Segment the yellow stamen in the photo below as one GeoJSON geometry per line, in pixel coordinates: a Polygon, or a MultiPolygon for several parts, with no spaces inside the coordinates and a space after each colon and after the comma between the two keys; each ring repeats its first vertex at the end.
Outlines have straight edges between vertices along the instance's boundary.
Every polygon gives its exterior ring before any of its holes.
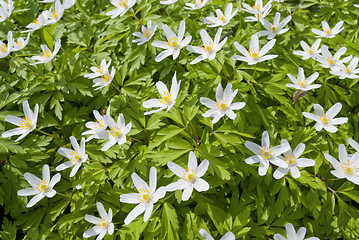
{"type": "Polygon", "coordinates": [[[30,118],[24,117],[19,124],[19,127],[25,130],[30,130],[32,127],[32,120],[30,118]]]}
{"type": "Polygon", "coordinates": [[[118,4],[119,4],[120,7],[125,8],[128,6],[128,1],[126,0],[120,0],[118,4]]]}
{"type": "Polygon", "coordinates": [[[121,131],[119,127],[114,127],[110,129],[110,135],[116,138],[120,137],[121,133],[121,131]]]}
{"type": "Polygon", "coordinates": [[[42,192],[46,191],[49,185],[48,186],[48,181],[42,180],[40,180],[37,184],[37,185],[36,189],[41,192],[42,192]]]}
{"type": "Polygon", "coordinates": [[[250,48],[248,52],[250,57],[253,58],[258,58],[260,53],[258,48],[250,48]]]}
{"type": "Polygon", "coordinates": [[[167,92],[162,92],[160,95],[160,99],[159,97],[158,101],[163,104],[168,104],[171,100],[172,97],[169,91],[167,89],[167,92]]]}
{"type": "Polygon", "coordinates": [[[322,114],[320,117],[320,121],[324,124],[328,124],[330,120],[330,116],[326,115],[327,114],[322,114]]]}
{"type": "Polygon", "coordinates": [[[168,45],[171,49],[175,49],[178,45],[177,38],[176,37],[172,37],[172,38],[168,40],[168,45]]]}
{"type": "Polygon", "coordinates": [[[330,29],[326,29],[324,32],[325,34],[330,35],[332,31],[332,28],[328,28],[330,29]]]}
{"type": "Polygon", "coordinates": [[[14,44],[19,45],[22,47],[24,46],[23,43],[24,42],[19,41],[14,44]]]}
{"type": "Polygon", "coordinates": [[[216,105],[219,110],[223,110],[227,109],[228,105],[227,101],[223,99],[217,99],[216,103],[217,101],[216,105]]]}
{"type": "Polygon", "coordinates": [[[59,18],[58,17],[58,12],[56,10],[52,10],[50,16],[50,18],[55,19],[59,18]]]}
{"type": "Polygon", "coordinates": [[[298,79],[297,82],[298,80],[298,85],[301,87],[306,87],[308,85],[308,81],[307,81],[304,79],[298,79]]]}
{"type": "Polygon", "coordinates": [[[352,72],[353,68],[349,67],[345,67],[345,72],[349,74],[352,72]]]}
{"type": "Polygon", "coordinates": [[[151,194],[149,190],[145,187],[144,187],[140,189],[138,194],[137,195],[137,199],[142,203],[147,203],[149,202],[151,198],[151,194]]]}
{"type": "Polygon", "coordinates": [[[257,4],[252,7],[252,8],[258,11],[262,10],[261,9],[261,6],[258,4],[257,4]]]}
{"type": "Polygon", "coordinates": [[[208,53],[211,52],[212,52],[213,48],[213,43],[212,41],[208,41],[204,43],[204,47],[202,47],[203,50],[208,53]]]}
{"type": "Polygon", "coordinates": [[[52,55],[52,51],[48,49],[46,50],[45,50],[41,56],[41,57],[45,59],[51,57],[52,55]]]}
{"type": "Polygon", "coordinates": [[[33,22],[34,24],[39,25],[39,18],[37,17],[33,22]]]}
{"type": "Polygon", "coordinates": [[[357,168],[357,166],[352,166],[350,162],[348,161],[343,163],[342,162],[341,166],[345,174],[350,175],[354,174],[357,168]]]}
{"type": "Polygon", "coordinates": [[[103,230],[103,229],[107,229],[109,223],[106,219],[102,218],[98,221],[97,226],[99,226],[99,228],[103,230]]]}
{"type": "Polygon", "coordinates": [[[145,38],[149,38],[151,34],[151,31],[146,28],[143,34],[143,35],[145,38]]]}
{"type": "Polygon", "coordinates": [[[95,71],[101,74],[103,73],[103,69],[102,66],[98,66],[98,69],[97,67],[95,71]]]}
{"type": "Polygon", "coordinates": [[[271,24],[269,27],[269,30],[273,32],[277,30],[278,26],[279,25],[275,25],[271,24]]]}
{"type": "Polygon", "coordinates": [[[221,15],[222,16],[218,16],[218,18],[221,22],[225,22],[226,20],[225,16],[221,15]]]}
{"type": "Polygon", "coordinates": [[[95,129],[97,129],[105,126],[104,120],[102,118],[98,120],[95,124],[95,129]]]}
{"type": "Polygon", "coordinates": [[[3,53],[8,51],[7,45],[4,43],[3,42],[0,46],[0,52],[3,53]]]}
{"type": "Polygon", "coordinates": [[[313,54],[315,51],[313,47],[310,47],[308,50],[309,55],[310,54],[313,54]]]}
{"type": "Polygon", "coordinates": [[[196,5],[201,5],[202,4],[202,0],[195,0],[194,3],[196,5]]]}
{"type": "Polygon", "coordinates": [[[184,180],[188,182],[194,183],[196,179],[195,178],[195,174],[193,170],[189,170],[187,167],[186,170],[184,172],[184,180]]]}
{"type": "Polygon", "coordinates": [[[327,57],[327,61],[329,65],[335,65],[337,60],[336,59],[336,58],[331,57],[327,57]]]}
{"type": "Polygon", "coordinates": [[[285,160],[289,166],[293,166],[296,165],[296,160],[297,160],[295,156],[292,154],[287,155],[285,156],[285,160]]]}
{"type": "Polygon", "coordinates": [[[105,82],[106,83],[110,81],[111,79],[111,77],[108,73],[106,74],[102,76],[101,75],[102,82],[105,82]]]}
{"type": "Polygon", "coordinates": [[[272,153],[271,148],[262,148],[260,151],[261,155],[263,159],[268,159],[273,155],[273,151],[272,153]]]}
{"type": "Polygon", "coordinates": [[[79,162],[81,160],[80,153],[76,151],[75,151],[71,153],[70,156],[69,160],[74,163],[79,162]]]}

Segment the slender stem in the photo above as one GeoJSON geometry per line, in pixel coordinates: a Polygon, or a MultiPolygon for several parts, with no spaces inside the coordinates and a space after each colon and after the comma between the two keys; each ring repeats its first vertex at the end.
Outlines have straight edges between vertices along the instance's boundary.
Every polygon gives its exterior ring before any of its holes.
{"type": "Polygon", "coordinates": [[[167,197],[163,199],[159,200],[159,202],[163,202],[168,199],[176,193],[174,192],[167,197]]]}
{"type": "Polygon", "coordinates": [[[139,142],[144,142],[135,138],[129,137],[127,137],[128,139],[133,140],[139,142]]]}
{"type": "Polygon", "coordinates": [[[72,202],[72,198],[66,195],[59,192],[57,192],[57,194],[62,196],[68,198],[70,202],[72,202]]]}
{"type": "Polygon", "coordinates": [[[253,75],[252,76],[253,81],[254,79],[254,78],[256,71],[257,64],[255,64],[254,69],[253,75]]]}
{"type": "Polygon", "coordinates": [[[61,75],[64,79],[66,81],[68,80],[66,78],[60,70],[58,66],[57,65],[56,61],[53,61],[54,65],[57,70],[61,75]]]}
{"type": "Polygon", "coordinates": [[[118,93],[120,93],[120,91],[112,81],[111,80],[111,84],[118,93]]]}
{"type": "Polygon", "coordinates": [[[219,62],[222,67],[223,73],[226,79],[227,78],[228,79],[224,66],[216,57],[217,62],[219,62]]]}
{"type": "MultiPolygon", "coordinates": [[[[59,47],[63,50],[63,51],[68,59],[69,61],[70,59],[70,58],[66,51],[64,50],[62,46],[59,47]]],[[[48,31],[46,27],[44,27],[45,31],[50,35],[53,40],[55,40],[52,34],[48,31]]]]}
{"type": "Polygon", "coordinates": [[[331,167],[330,165],[324,174],[322,178],[323,181],[327,181],[326,180],[325,178],[331,168],[331,167]]]}
{"type": "Polygon", "coordinates": [[[190,134],[194,140],[195,140],[198,145],[199,141],[199,138],[195,128],[194,127],[192,123],[189,119],[185,114],[185,113],[181,111],[178,107],[174,105],[174,106],[184,117],[188,122],[187,123],[185,126],[186,127],[189,122],[196,136],[195,138],[194,136],[190,134]]]}
{"type": "Polygon", "coordinates": [[[45,135],[50,136],[54,138],[57,137],[55,135],[47,133],[39,129],[37,129],[35,130],[45,135]]]}
{"type": "Polygon", "coordinates": [[[137,17],[134,12],[132,8],[131,10],[132,14],[135,18],[137,20],[142,24],[145,25],[147,25],[137,17]]]}
{"type": "Polygon", "coordinates": [[[10,54],[9,56],[10,58],[14,60],[20,64],[24,67],[31,71],[32,72],[36,74],[38,74],[30,68],[19,61],[14,57],[13,58],[10,54]]]}
{"type": "Polygon", "coordinates": [[[331,181],[340,180],[340,178],[335,178],[331,179],[327,179],[324,181],[331,181]]]}

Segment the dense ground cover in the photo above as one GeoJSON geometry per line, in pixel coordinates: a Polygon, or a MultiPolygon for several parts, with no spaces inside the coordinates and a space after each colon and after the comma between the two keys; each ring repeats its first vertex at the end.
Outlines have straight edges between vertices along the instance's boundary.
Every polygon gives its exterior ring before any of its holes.
{"type": "MultiPolygon", "coordinates": [[[[54,3],[14,0],[14,8],[9,16],[0,11],[1,20],[0,45],[0,132],[4,135],[0,140],[0,218],[2,239],[82,239],[84,232],[95,226],[84,219],[86,214],[104,218],[102,232],[112,228],[98,203],[102,203],[106,211],[112,210],[113,233],[105,235],[104,239],[200,239],[204,229],[218,240],[230,230],[237,239],[272,239],[276,233],[286,236],[285,224],[290,223],[296,228],[306,227],[306,237],[317,237],[321,239],[358,239],[359,226],[358,155],[359,145],[349,139],[359,140],[359,95],[358,78],[353,78],[355,66],[349,71],[338,63],[347,56],[359,57],[358,24],[359,9],[354,6],[354,1],[316,0],[272,2],[268,14],[253,1],[221,1],[211,0],[198,10],[185,9],[185,1],[180,0],[172,4],[162,4],[158,1],[138,0],[122,15],[111,18],[108,14],[114,7],[109,0],[80,0],[72,6],[69,0],[62,16],[54,3]],[[29,188],[28,172],[40,178],[45,163],[49,166],[50,174],[55,180],[61,173],[61,178],[53,187],[57,195],[51,195],[51,187],[43,182],[32,190],[32,195],[45,193],[50,196],[28,206],[31,197],[19,196],[19,190],[29,188]],[[253,43],[257,32],[276,28],[257,21],[259,16],[272,23],[278,11],[281,20],[288,18],[284,28],[289,30],[270,39],[259,35],[259,49],[268,48],[267,60],[253,64],[260,59],[253,43]],[[44,19],[49,23],[30,33],[29,41],[23,49],[10,52],[9,30],[15,39],[27,37],[26,26],[51,6],[53,11],[44,19]],[[28,101],[31,110],[38,108],[37,120],[32,116],[22,124],[23,139],[15,141],[18,136],[8,137],[4,132],[18,127],[9,122],[9,115],[23,118],[27,108],[23,101],[28,101]],[[96,132],[95,137],[85,143],[85,150],[74,148],[74,141],[80,144],[84,131],[101,128],[101,121],[94,116],[95,109],[108,126],[108,132],[96,132]],[[296,85],[305,88],[311,75],[318,75],[313,84],[320,84],[320,88],[299,90],[285,86],[292,83],[288,73],[296,77],[303,67],[304,75],[296,85]],[[311,45],[321,38],[318,54],[304,60],[292,51],[302,51],[301,40],[311,45]],[[136,217],[133,221],[125,220],[136,205],[125,202],[145,202],[146,208],[154,202],[153,211],[136,217]],[[309,161],[282,177],[286,171],[301,161],[288,153],[289,145],[293,151],[301,143],[306,145],[301,157],[315,161],[309,161]],[[150,20],[158,26],[155,31],[137,35],[148,41],[140,45],[131,41],[139,37],[132,35],[150,20]],[[144,191],[131,200],[129,194],[144,186],[139,177],[152,186],[157,178],[157,195],[144,191]],[[233,18],[206,18],[218,8],[224,12],[229,4],[233,4],[233,18]],[[190,41],[181,49],[166,29],[165,24],[176,34],[184,29],[183,42],[190,41]],[[175,175],[176,169],[190,187],[195,184],[193,194],[174,185],[181,177],[175,175]],[[190,172],[195,167],[187,166],[191,154],[199,163],[198,172],[190,172]],[[324,44],[332,55],[345,46],[342,56],[335,61],[327,54],[324,44]],[[223,88],[239,89],[236,95],[227,89],[224,96],[216,92],[220,83],[223,88]],[[322,38],[311,28],[322,30],[322,21],[327,21],[331,29],[324,29],[322,38]],[[203,29],[207,31],[214,45],[202,43],[203,29]],[[167,47],[177,57],[158,55],[164,50],[156,46],[167,47]],[[103,59],[111,64],[93,72],[90,67],[98,67],[103,59]],[[337,131],[332,128],[333,111],[338,114],[337,131]],[[247,63],[238,45],[250,50],[247,63]],[[156,89],[160,80],[169,90],[163,92],[156,89]],[[123,118],[117,129],[111,119],[117,120],[121,112],[123,118]],[[243,3],[248,3],[256,15],[246,12],[243,3]],[[208,58],[191,65],[199,55],[196,51],[208,58]],[[230,94],[234,99],[233,112],[229,111],[230,94]],[[43,43],[50,47],[50,52],[40,52],[43,43]],[[265,147],[260,140],[267,142],[266,130],[271,144],[265,147]],[[214,51],[218,39],[225,44],[214,51]],[[95,85],[89,73],[97,73],[95,85]],[[179,85],[171,88],[174,75],[179,85]],[[157,108],[164,108],[152,114],[144,114],[157,108]],[[38,60],[49,62],[32,65],[38,60]],[[66,166],[67,157],[74,160],[66,166]],[[324,37],[336,30],[331,38],[324,37]],[[330,156],[341,161],[337,164],[330,156]],[[87,123],[98,120],[97,125],[87,123]],[[335,28],[342,20],[344,25],[335,28]],[[62,43],[55,47],[58,38],[62,43]]],[[[118,9],[132,3],[118,0],[118,9]]],[[[2,11],[8,2],[0,2],[2,11]]],[[[43,20],[39,17],[36,27],[43,20]]]]}

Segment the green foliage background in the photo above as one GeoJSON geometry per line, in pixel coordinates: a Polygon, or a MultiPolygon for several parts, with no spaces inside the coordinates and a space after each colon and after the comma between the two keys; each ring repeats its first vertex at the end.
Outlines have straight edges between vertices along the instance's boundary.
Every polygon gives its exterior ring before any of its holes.
{"type": "MultiPolygon", "coordinates": [[[[26,48],[0,60],[0,133],[15,126],[5,122],[5,117],[10,114],[22,117],[22,101],[29,100],[31,109],[38,102],[40,106],[37,128],[53,136],[34,131],[23,140],[14,144],[14,138],[8,139],[0,138],[0,221],[2,225],[1,239],[82,239],[83,232],[93,226],[84,220],[85,214],[98,215],[95,205],[98,201],[114,211],[115,234],[104,239],[199,239],[199,228],[206,228],[217,240],[228,231],[232,231],[238,239],[270,239],[276,232],[285,235],[284,225],[288,222],[293,223],[296,229],[304,225],[307,229],[307,237],[316,236],[322,239],[357,239],[359,235],[359,188],[345,179],[333,181],[325,180],[333,175],[325,173],[330,165],[322,154],[326,152],[337,158],[339,144],[343,143],[348,147],[347,141],[349,137],[359,141],[358,96],[358,80],[340,80],[313,60],[302,61],[292,50],[302,50],[298,43],[303,40],[312,44],[315,38],[310,28],[321,29],[321,20],[327,20],[331,27],[343,19],[345,29],[333,39],[322,40],[333,52],[344,46],[349,48],[345,56],[352,55],[359,57],[358,22],[359,9],[353,7],[353,1],[315,0],[275,2],[267,19],[272,20],[278,10],[284,17],[291,13],[290,31],[277,37],[277,42],[269,54],[278,54],[278,58],[257,64],[257,71],[253,79],[254,66],[232,60],[231,56],[238,54],[232,44],[235,40],[247,48],[251,35],[264,28],[258,23],[246,23],[243,18],[250,15],[240,10],[223,32],[233,31],[224,47],[216,56],[219,61],[203,61],[195,65],[188,64],[197,56],[183,49],[178,59],[167,58],[158,64],[153,60],[160,51],[148,43],[141,46],[132,43],[132,33],[138,30],[142,24],[129,11],[122,17],[110,18],[104,13],[113,7],[108,0],[78,0],[74,7],[65,11],[63,18],[57,23],[32,33],[30,41],[26,48]],[[89,158],[74,178],[68,178],[70,170],[61,171],[62,179],[53,189],[67,197],[58,194],[52,199],[44,199],[30,209],[25,209],[28,198],[17,196],[17,190],[29,187],[22,174],[29,172],[40,177],[42,166],[49,163],[52,175],[56,172],[55,167],[66,160],[56,152],[61,147],[71,148],[69,139],[72,135],[79,139],[87,121],[93,121],[93,110],[105,111],[109,103],[113,119],[123,112],[127,124],[131,120],[133,127],[128,142],[121,146],[116,145],[104,153],[99,150],[105,141],[93,140],[85,146],[89,158]],[[181,202],[181,192],[167,193],[166,198],[157,202],[149,222],[143,223],[143,214],[127,226],[122,225],[124,218],[135,206],[131,204],[120,204],[119,199],[120,194],[135,192],[130,175],[135,172],[148,181],[149,168],[155,166],[158,171],[158,186],[165,186],[177,179],[166,165],[169,160],[186,167],[189,151],[194,151],[200,161],[208,159],[210,163],[204,178],[212,187],[204,193],[194,192],[189,201],[181,202]],[[269,132],[272,145],[278,145],[281,139],[287,139],[293,148],[302,141],[307,146],[303,156],[316,160],[315,167],[302,169],[300,179],[294,179],[289,175],[279,181],[273,178],[273,166],[263,178],[258,175],[256,165],[248,165],[243,161],[252,154],[243,144],[247,140],[259,143],[264,130],[269,132]],[[215,125],[201,115],[206,109],[199,101],[200,96],[214,98],[218,83],[233,83],[233,89],[240,89],[234,101],[246,101],[246,106],[238,111],[234,121],[224,117],[215,125]],[[182,82],[176,105],[189,117],[200,139],[198,144],[189,134],[194,134],[188,123],[175,108],[144,117],[143,101],[157,96],[155,84],[159,79],[169,87],[174,71],[182,82]],[[313,103],[318,103],[328,109],[338,101],[344,105],[339,115],[349,117],[348,123],[340,125],[338,133],[316,132],[313,122],[303,117],[302,111],[313,112],[313,103]],[[312,91],[292,105],[293,90],[284,86],[290,81],[286,74],[297,75],[298,67],[303,67],[307,76],[317,71],[320,75],[317,81],[323,87],[312,91]],[[92,90],[92,81],[83,77],[92,66],[97,66],[103,58],[110,59],[117,72],[111,86],[99,91],[92,90]],[[32,66],[30,57],[40,52],[40,44],[47,44],[51,47],[57,38],[61,38],[63,50],[49,63],[32,66]],[[83,186],[83,190],[75,190],[78,184],[83,186]]],[[[191,11],[183,9],[184,1],[168,6],[160,5],[159,1],[139,0],[133,8],[137,18],[144,22],[151,20],[160,25],[151,40],[166,40],[160,24],[168,24],[177,33],[179,21],[186,20],[186,34],[192,35],[191,45],[201,45],[199,30],[206,28],[213,37],[218,28],[208,28],[199,21],[218,8],[223,9],[229,2],[233,2],[235,8],[241,8],[242,1],[222,1],[212,0],[201,10],[191,11]]],[[[15,11],[1,26],[0,39],[6,39],[7,31],[12,30],[16,38],[26,25],[34,20],[42,10],[49,9],[51,4],[15,0],[15,11]]],[[[259,39],[262,46],[268,41],[263,37],[259,39]]]]}

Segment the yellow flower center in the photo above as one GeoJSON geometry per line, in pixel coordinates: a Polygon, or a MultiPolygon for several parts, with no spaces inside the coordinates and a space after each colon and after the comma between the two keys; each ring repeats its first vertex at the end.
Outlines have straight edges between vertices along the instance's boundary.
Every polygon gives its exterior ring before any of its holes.
{"type": "Polygon", "coordinates": [[[195,174],[193,170],[189,170],[187,167],[186,170],[184,172],[184,180],[188,182],[194,183],[195,181],[195,174]]]}
{"type": "Polygon", "coordinates": [[[217,99],[216,103],[217,101],[216,105],[219,110],[225,110],[228,106],[228,104],[226,100],[222,99],[217,99]]]}
{"type": "Polygon", "coordinates": [[[218,16],[218,18],[221,22],[225,22],[226,20],[225,16],[221,15],[222,16],[218,16]]]}
{"type": "Polygon", "coordinates": [[[275,25],[271,24],[269,27],[269,30],[273,32],[277,30],[278,26],[279,25],[275,25]]]}
{"type": "Polygon", "coordinates": [[[143,34],[144,37],[149,38],[151,34],[151,31],[150,30],[146,28],[143,34]]]}
{"type": "Polygon", "coordinates": [[[3,53],[8,51],[7,45],[4,43],[3,42],[0,46],[0,52],[3,53]]]}
{"type": "Polygon", "coordinates": [[[172,37],[172,38],[168,40],[168,45],[171,49],[175,49],[178,45],[177,38],[176,37],[172,37]]]}
{"type": "Polygon", "coordinates": [[[308,50],[309,55],[310,54],[313,54],[315,51],[313,47],[310,47],[308,50]]]}
{"type": "Polygon", "coordinates": [[[123,8],[126,8],[128,5],[128,1],[126,0],[120,0],[118,3],[119,6],[123,8]]]}
{"type": "Polygon", "coordinates": [[[48,49],[42,52],[44,53],[40,56],[45,59],[46,59],[52,56],[52,51],[48,49]]]}
{"type": "Polygon", "coordinates": [[[268,159],[273,155],[273,151],[272,153],[271,148],[262,148],[260,151],[261,155],[263,159],[268,159]]]}
{"type": "Polygon", "coordinates": [[[98,66],[98,68],[96,68],[96,72],[100,73],[101,75],[103,73],[103,69],[102,66],[98,66]]]}
{"type": "Polygon", "coordinates": [[[137,195],[137,199],[142,203],[147,203],[149,202],[151,198],[151,194],[149,190],[145,187],[144,187],[140,189],[138,194],[137,195]]]}
{"type": "Polygon", "coordinates": [[[332,28],[328,28],[330,29],[326,29],[324,32],[325,34],[330,35],[332,31],[332,28]]]}
{"type": "Polygon", "coordinates": [[[194,3],[196,5],[201,5],[202,4],[202,0],[195,0],[194,3]]]}
{"type": "Polygon", "coordinates": [[[49,185],[48,186],[48,181],[42,180],[40,180],[37,184],[37,185],[36,189],[41,192],[42,192],[46,191],[49,185]]]}
{"type": "Polygon", "coordinates": [[[335,65],[336,63],[336,58],[331,57],[327,57],[327,61],[329,65],[335,65]]]}
{"type": "Polygon", "coordinates": [[[349,162],[345,162],[341,164],[341,166],[345,174],[350,175],[354,174],[356,172],[357,166],[352,166],[350,162],[348,161],[349,162]]]}
{"type": "Polygon", "coordinates": [[[304,79],[298,79],[298,85],[301,87],[306,87],[308,85],[308,81],[307,81],[304,79]]]}
{"type": "Polygon", "coordinates": [[[253,58],[258,58],[259,57],[259,53],[260,53],[258,48],[250,48],[248,52],[250,57],[253,58]]]}
{"type": "Polygon", "coordinates": [[[22,47],[24,46],[23,42],[19,41],[14,44],[19,45],[22,47]]]}
{"type": "Polygon", "coordinates": [[[50,18],[55,19],[59,18],[58,17],[58,12],[56,10],[52,10],[50,16],[50,18]]]}
{"type": "Polygon", "coordinates": [[[74,163],[79,162],[81,160],[80,153],[76,151],[74,151],[70,154],[70,158],[69,160],[74,163]]]}
{"type": "Polygon", "coordinates": [[[109,223],[106,219],[102,218],[98,221],[97,226],[99,226],[100,229],[107,229],[109,223]]]}
{"type": "Polygon", "coordinates": [[[116,138],[120,137],[121,133],[121,131],[119,127],[114,127],[110,129],[110,135],[116,138]]]}
{"type": "Polygon", "coordinates": [[[349,67],[345,67],[345,72],[349,74],[352,72],[353,68],[349,67]]]}
{"type": "Polygon", "coordinates": [[[259,4],[255,4],[252,8],[258,11],[258,13],[261,9],[261,6],[259,4]]]}
{"type": "Polygon", "coordinates": [[[32,120],[30,118],[24,117],[19,124],[19,127],[25,130],[30,130],[32,127],[32,120]]]}
{"type": "Polygon", "coordinates": [[[161,95],[160,93],[160,99],[159,97],[158,101],[163,104],[168,104],[171,100],[172,97],[169,91],[165,92],[164,91],[161,95]]]}
{"type": "Polygon", "coordinates": [[[110,81],[111,79],[111,77],[108,73],[106,74],[102,76],[101,75],[102,82],[105,82],[106,83],[110,81]]]}
{"type": "Polygon", "coordinates": [[[95,129],[97,129],[105,126],[104,120],[102,118],[98,120],[95,124],[95,129]]]}
{"type": "Polygon", "coordinates": [[[262,18],[263,14],[261,13],[256,13],[255,15],[258,19],[262,18]]]}
{"type": "Polygon", "coordinates": [[[320,121],[324,124],[328,124],[330,120],[330,116],[326,115],[327,114],[322,114],[320,117],[320,121]]]}
{"type": "Polygon", "coordinates": [[[213,49],[213,42],[212,41],[208,41],[204,43],[204,47],[202,47],[203,50],[208,53],[212,51],[213,49]]]}
{"type": "Polygon", "coordinates": [[[37,17],[33,22],[34,24],[39,25],[39,18],[37,17]]]}
{"type": "Polygon", "coordinates": [[[296,164],[296,160],[297,160],[295,156],[292,154],[288,154],[290,155],[286,155],[285,158],[286,163],[290,166],[294,166],[296,164]]]}

